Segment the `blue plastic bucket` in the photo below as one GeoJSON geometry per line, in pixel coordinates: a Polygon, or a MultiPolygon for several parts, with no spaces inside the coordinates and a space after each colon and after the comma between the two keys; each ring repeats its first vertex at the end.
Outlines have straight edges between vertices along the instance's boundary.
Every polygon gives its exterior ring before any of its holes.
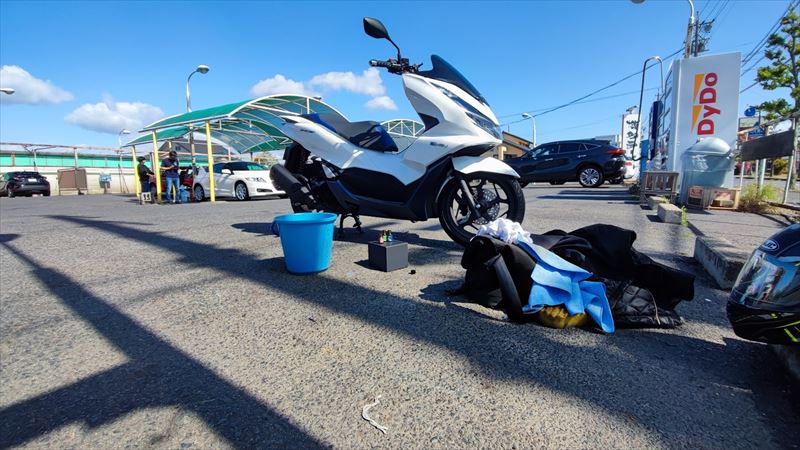
{"type": "Polygon", "coordinates": [[[322,213],[310,212],[284,215],[274,218],[274,224],[277,224],[286,265],[289,271],[295,273],[311,273],[324,271],[330,266],[333,242],[334,225],[337,215],[332,213],[322,213]]]}

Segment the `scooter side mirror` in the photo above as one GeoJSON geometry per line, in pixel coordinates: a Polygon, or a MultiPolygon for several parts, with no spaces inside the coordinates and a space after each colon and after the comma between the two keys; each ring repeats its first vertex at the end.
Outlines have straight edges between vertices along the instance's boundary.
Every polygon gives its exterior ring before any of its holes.
{"type": "Polygon", "coordinates": [[[391,40],[389,36],[388,32],[383,24],[377,19],[372,18],[368,17],[364,17],[363,22],[364,29],[365,33],[374,38],[379,39],[386,39],[391,40]]]}

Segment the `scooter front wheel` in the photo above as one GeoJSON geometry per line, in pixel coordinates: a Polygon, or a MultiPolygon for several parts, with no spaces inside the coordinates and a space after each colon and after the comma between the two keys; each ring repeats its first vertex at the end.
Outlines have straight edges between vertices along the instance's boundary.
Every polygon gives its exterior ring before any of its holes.
{"type": "Polygon", "coordinates": [[[453,178],[447,182],[440,195],[437,206],[441,225],[450,238],[464,247],[476,233],[481,226],[499,218],[505,218],[521,224],[525,213],[525,202],[523,192],[516,178],[492,173],[477,173],[453,178]],[[469,192],[465,193],[465,186],[469,192]],[[472,203],[467,196],[471,197],[472,203]]]}

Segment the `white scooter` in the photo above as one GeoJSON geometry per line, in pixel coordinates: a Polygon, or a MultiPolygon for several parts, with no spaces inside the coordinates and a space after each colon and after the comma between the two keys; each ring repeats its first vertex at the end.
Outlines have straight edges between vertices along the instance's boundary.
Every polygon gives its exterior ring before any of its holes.
{"type": "Polygon", "coordinates": [[[282,131],[296,143],[284,152],[285,165],[273,165],[271,176],[276,184],[289,194],[294,212],[321,210],[341,214],[340,229],[345,218],[351,215],[360,231],[360,215],[419,221],[438,217],[443,228],[455,242],[465,245],[481,225],[502,217],[518,222],[524,220],[525,204],[517,173],[502,161],[484,155],[502,142],[499,123],[484,98],[470,82],[442,58],[432,55],[432,70],[419,71],[420,64],[412,65],[403,57],[381,22],[372,18],[364,18],[364,31],[373,38],[388,39],[397,50],[397,58],[386,61],[370,60],[370,66],[386,68],[389,73],[401,75],[407,97],[425,125],[425,131],[408,147],[401,150],[378,122],[348,122],[338,115],[312,114],[281,117],[285,122],[282,131]]]}

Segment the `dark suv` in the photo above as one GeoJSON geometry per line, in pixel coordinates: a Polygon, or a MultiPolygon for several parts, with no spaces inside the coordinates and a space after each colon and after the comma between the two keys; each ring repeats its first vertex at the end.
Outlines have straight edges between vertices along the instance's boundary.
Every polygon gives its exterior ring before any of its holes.
{"type": "Polygon", "coordinates": [[[622,181],[625,173],[624,158],[625,151],[612,145],[608,141],[594,140],[572,140],[552,142],[540,145],[517,158],[509,158],[504,161],[517,171],[520,176],[520,183],[523,187],[531,182],[549,182],[553,184],[562,184],[568,181],[578,181],[585,187],[599,187],[606,179],[611,183],[617,183],[622,181]]]}
{"type": "Polygon", "coordinates": [[[28,196],[35,194],[41,194],[45,196],[50,196],[50,185],[46,178],[37,172],[27,171],[19,171],[15,172],[9,172],[3,175],[0,179],[0,195],[5,195],[9,197],[19,196],[23,195],[28,196]]]}

